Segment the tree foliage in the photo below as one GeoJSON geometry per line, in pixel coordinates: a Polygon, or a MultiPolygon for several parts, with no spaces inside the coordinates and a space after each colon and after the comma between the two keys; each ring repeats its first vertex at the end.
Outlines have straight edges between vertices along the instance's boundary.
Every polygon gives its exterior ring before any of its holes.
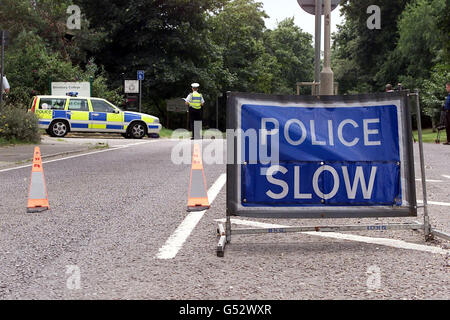
{"type": "Polygon", "coordinates": [[[49,81],[85,81],[94,78],[93,87],[94,94],[119,104],[124,101],[121,94],[123,79],[135,79],[137,70],[145,70],[145,79],[143,83],[143,111],[165,118],[165,101],[170,98],[186,96],[190,90],[189,83],[199,82],[207,104],[206,109],[215,106],[217,96],[224,91],[235,91],[294,94],[296,81],[312,81],[313,65],[312,37],[294,24],[293,18],[284,20],[272,31],[265,27],[264,19],[268,17],[258,0],[135,0],[131,1],[111,0],[32,0],[2,0],[0,11],[0,27],[10,30],[11,43],[6,52],[6,73],[12,87],[9,102],[28,104],[32,94],[48,94],[49,81]],[[68,30],[66,24],[68,18],[67,7],[74,4],[81,8],[81,30],[68,30]]]}
{"type": "Polygon", "coordinates": [[[342,12],[345,17],[345,23],[338,28],[338,32],[334,34],[333,53],[333,66],[335,73],[335,79],[339,82],[341,90],[345,93],[357,93],[383,91],[386,83],[396,84],[401,82],[403,87],[411,89],[419,88],[422,93],[421,105],[425,115],[430,116],[434,123],[438,115],[439,101],[445,97],[445,78],[450,70],[449,39],[449,2],[445,0],[368,0],[352,1],[346,0],[343,4],[342,12]],[[366,12],[366,7],[375,4],[381,8],[381,29],[369,30],[366,23],[369,16],[366,12]],[[443,96],[438,98],[439,93],[443,96]]]}
{"type": "Polygon", "coordinates": [[[91,32],[105,34],[105,39],[93,54],[98,62],[105,67],[112,84],[119,87],[123,78],[135,78],[136,70],[140,69],[145,71],[144,90],[144,110],[165,117],[165,99],[184,96],[190,91],[189,83],[198,82],[209,106],[214,106],[217,95],[221,92],[232,90],[237,91],[272,93],[294,93],[295,81],[308,80],[312,75],[312,48],[311,37],[295,26],[292,19],[280,24],[276,30],[267,30],[263,21],[268,15],[263,11],[261,2],[252,0],[138,0],[130,2],[101,0],[97,1],[79,0],[75,2],[81,6],[90,24],[91,32]],[[285,43],[289,41],[299,43],[285,43]]]}
{"type": "Polygon", "coordinates": [[[299,27],[294,24],[294,18],[288,18],[278,23],[276,29],[267,31],[265,35],[265,41],[268,54],[276,59],[276,64],[279,69],[275,70],[275,80],[273,92],[281,94],[294,94],[294,89],[296,82],[303,81],[310,81],[313,77],[314,55],[314,50],[312,46],[312,36],[302,31],[299,27]]]}

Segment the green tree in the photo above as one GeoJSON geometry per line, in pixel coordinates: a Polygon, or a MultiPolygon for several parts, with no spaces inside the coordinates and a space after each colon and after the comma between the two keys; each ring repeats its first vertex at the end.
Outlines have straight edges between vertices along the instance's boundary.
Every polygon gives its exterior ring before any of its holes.
{"type": "MultiPolygon", "coordinates": [[[[144,103],[144,110],[161,116],[165,114],[165,100],[172,97],[184,96],[189,88],[189,84],[195,81],[200,83],[203,89],[213,93],[222,90],[215,84],[219,81],[227,82],[231,76],[222,70],[221,49],[209,40],[206,18],[211,15],[223,5],[224,0],[137,0],[133,1],[105,0],[94,1],[88,0],[79,0],[75,3],[80,5],[88,20],[92,32],[96,33],[105,34],[105,39],[93,53],[97,62],[104,66],[112,83],[117,86],[121,85],[122,78],[135,78],[137,70],[141,69],[145,71],[145,79],[143,83],[144,103]]],[[[208,102],[213,100],[210,96],[208,102]]]]}
{"type": "Polygon", "coordinates": [[[425,115],[429,116],[432,120],[432,125],[434,131],[435,129],[440,117],[440,111],[441,111],[448,93],[446,92],[445,85],[449,78],[450,79],[450,64],[438,64],[432,69],[430,78],[423,81],[423,88],[420,95],[422,100],[422,108],[425,115]]]}
{"type": "Polygon", "coordinates": [[[223,62],[223,66],[232,76],[231,80],[234,80],[229,85],[229,90],[249,92],[255,91],[260,92],[270,91],[269,88],[267,74],[270,66],[275,62],[265,55],[264,36],[265,27],[264,18],[268,17],[262,9],[262,4],[253,0],[235,0],[226,3],[222,9],[215,15],[211,15],[208,19],[208,23],[212,40],[215,44],[222,48],[223,62]],[[262,79],[265,83],[261,83],[262,79]]]}
{"type": "Polygon", "coordinates": [[[421,88],[424,80],[429,78],[432,69],[435,64],[441,62],[444,55],[445,33],[439,27],[439,20],[441,15],[445,13],[445,0],[417,0],[407,6],[398,21],[399,37],[395,53],[402,61],[406,67],[403,73],[398,79],[410,88],[421,88]]]}
{"type": "Polygon", "coordinates": [[[337,71],[335,77],[340,84],[340,88],[342,92],[368,92],[379,91],[383,89],[385,84],[389,82],[395,83],[396,75],[392,74],[377,75],[380,69],[385,63],[396,46],[398,35],[397,20],[407,4],[410,0],[360,0],[356,1],[344,0],[341,4],[342,7],[341,12],[345,17],[345,21],[343,25],[338,27],[338,32],[333,35],[333,69],[337,71]],[[370,16],[367,12],[367,8],[372,5],[376,5],[380,7],[381,11],[381,29],[374,29],[372,30],[367,27],[367,20],[370,16]]]}
{"type": "Polygon", "coordinates": [[[80,66],[75,65],[69,60],[62,58],[59,52],[54,52],[47,47],[41,37],[31,32],[22,31],[15,39],[11,46],[7,48],[5,56],[6,65],[5,72],[11,85],[11,90],[8,101],[14,104],[22,104],[29,107],[30,100],[33,95],[49,94],[49,83],[51,80],[56,81],[89,81],[90,77],[94,78],[93,88],[93,92],[95,96],[101,97],[109,99],[113,102],[118,103],[123,99],[117,90],[110,90],[107,84],[105,72],[95,64],[93,58],[88,62],[84,71],[80,66]]]}
{"type": "Polygon", "coordinates": [[[265,43],[267,54],[271,57],[276,58],[276,62],[272,62],[273,68],[273,78],[277,81],[273,85],[272,92],[280,94],[294,94],[296,82],[303,81],[309,81],[313,79],[314,50],[312,44],[312,36],[302,31],[294,22],[294,18],[288,18],[278,23],[276,30],[267,30],[265,33],[265,43]]]}
{"type": "Polygon", "coordinates": [[[31,32],[39,36],[45,45],[53,52],[58,52],[63,59],[70,60],[77,64],[86,63],[88,58],[88,52],[92,50],[103,38],[103,34],[90,32],[87,21],[82,14],[81,19],[81,30],[69,30],[67,27],[67,20],[69,16],[67,12],[67,8],[74,3],[70,0],[36,0],[32,1],[28,0],[2,0],[0,11],[0,28],[10,31],[10,40],[12,44],[21,32],[31,32]]]}
{"type": "Polygon", "coordinates": [[[53,53],[47,48],[44,41],[38,36],[31,32],[22,31],[16,38],[12,45],[6,51],[6,66],[5,70],[12,88],[9,98],[11,102],[16,103],[29,104],[32,95],[45,94],[49,94],[49,79],[72,81],[82,79],[82,70],[78,67],[74,67],[70,61],[65,60],[60,57],[59,53],[53,53]]]}

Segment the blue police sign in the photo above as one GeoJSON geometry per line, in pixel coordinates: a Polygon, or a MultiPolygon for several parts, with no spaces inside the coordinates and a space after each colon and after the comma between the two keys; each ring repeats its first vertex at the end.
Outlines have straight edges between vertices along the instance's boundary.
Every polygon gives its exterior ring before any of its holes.
{"type": "Polygon", "coordinates": [[[327,101],[316,101],[311,97],[305,101],[298,97],[270,96],[253,95],[253,99],[235,94],[229,101],[228,111],[234,132],[229,132],[229,145],[235,153],[233,163],[228,166],[230,196],[227,204],[230,211],[242,215],[301,217],[366,216],[390,216],[415,215],[415,198],[411,138],[404,128],[409,128],[408,112],[403,96],[383,96],[373,100],[367,99],[344,97],[348,102],[340,102],[341,97],[329,97],[327,101]]]}
{"type": "Polygon", "coordinates": [[[144,80],[144,70],[138,70],[137,73],[137,80],[142,80],[140,81],[144,80]]]}

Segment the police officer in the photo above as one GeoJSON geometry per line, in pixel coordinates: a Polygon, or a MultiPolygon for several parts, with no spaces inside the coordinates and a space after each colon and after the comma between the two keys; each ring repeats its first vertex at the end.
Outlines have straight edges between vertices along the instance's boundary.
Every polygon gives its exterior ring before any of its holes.
{"type": "Polygon", "coordinates": [[[10,87],[7,79],[6,76],[3,76],[2,82],[3,80],[3,87],[2,85],[3,90],[3,94],[4,93],[8,94],[10,90],[10,87]]]}
{"type": "Polygon", "coordinates": [[[444,108],[446,119],[446,126],[447,142],[442,144],[446,145],[450,145],[450,81],[447,81],[446,86],[446,90],[448,94],[445,101],[444,108]]]}
{"type": "Polygon", "coordinates": [[[193,139],[199,139],[201,135],[202,123],[202,108],[205,102],[202,95],[198,92],[199,84],[197,83],[192,83],[191,85],[192,89],[192,93],[189,94],[185,100],[185,104],[189,107],[189,115],[190,131],[191,129],[193,139]],[[199,125],[194,126],[195,121],[200,121],[199,125]],[[194,132],[194,129],[200,130],[200,132],[194,132]]]}

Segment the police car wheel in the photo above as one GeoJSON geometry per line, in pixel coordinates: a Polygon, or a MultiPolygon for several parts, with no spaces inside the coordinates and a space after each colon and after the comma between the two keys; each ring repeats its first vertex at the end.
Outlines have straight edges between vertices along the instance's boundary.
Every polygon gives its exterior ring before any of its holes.
{"type": "Polygon", "coordinates": [[[128,132],[120,134],[125,138],[127,139],[131,139],[132,138],[128,132]]]}
{"type": "Polygon", "coordinates": [[[140,139],[144,137],[146,133],[145,127],[141,122],[140,124],[139,122],[132,125],[130,132],[131,136],[136,139],[140,139]]]}
{"type": "Polygon", "coordinates": [[[67,123],[66,123],[63,121],[56,121],[51,124],[51,130],[50,128],[51,134],[52,136],[59,137],[64,137],[68,132],[68,128],[67,123]]]}

